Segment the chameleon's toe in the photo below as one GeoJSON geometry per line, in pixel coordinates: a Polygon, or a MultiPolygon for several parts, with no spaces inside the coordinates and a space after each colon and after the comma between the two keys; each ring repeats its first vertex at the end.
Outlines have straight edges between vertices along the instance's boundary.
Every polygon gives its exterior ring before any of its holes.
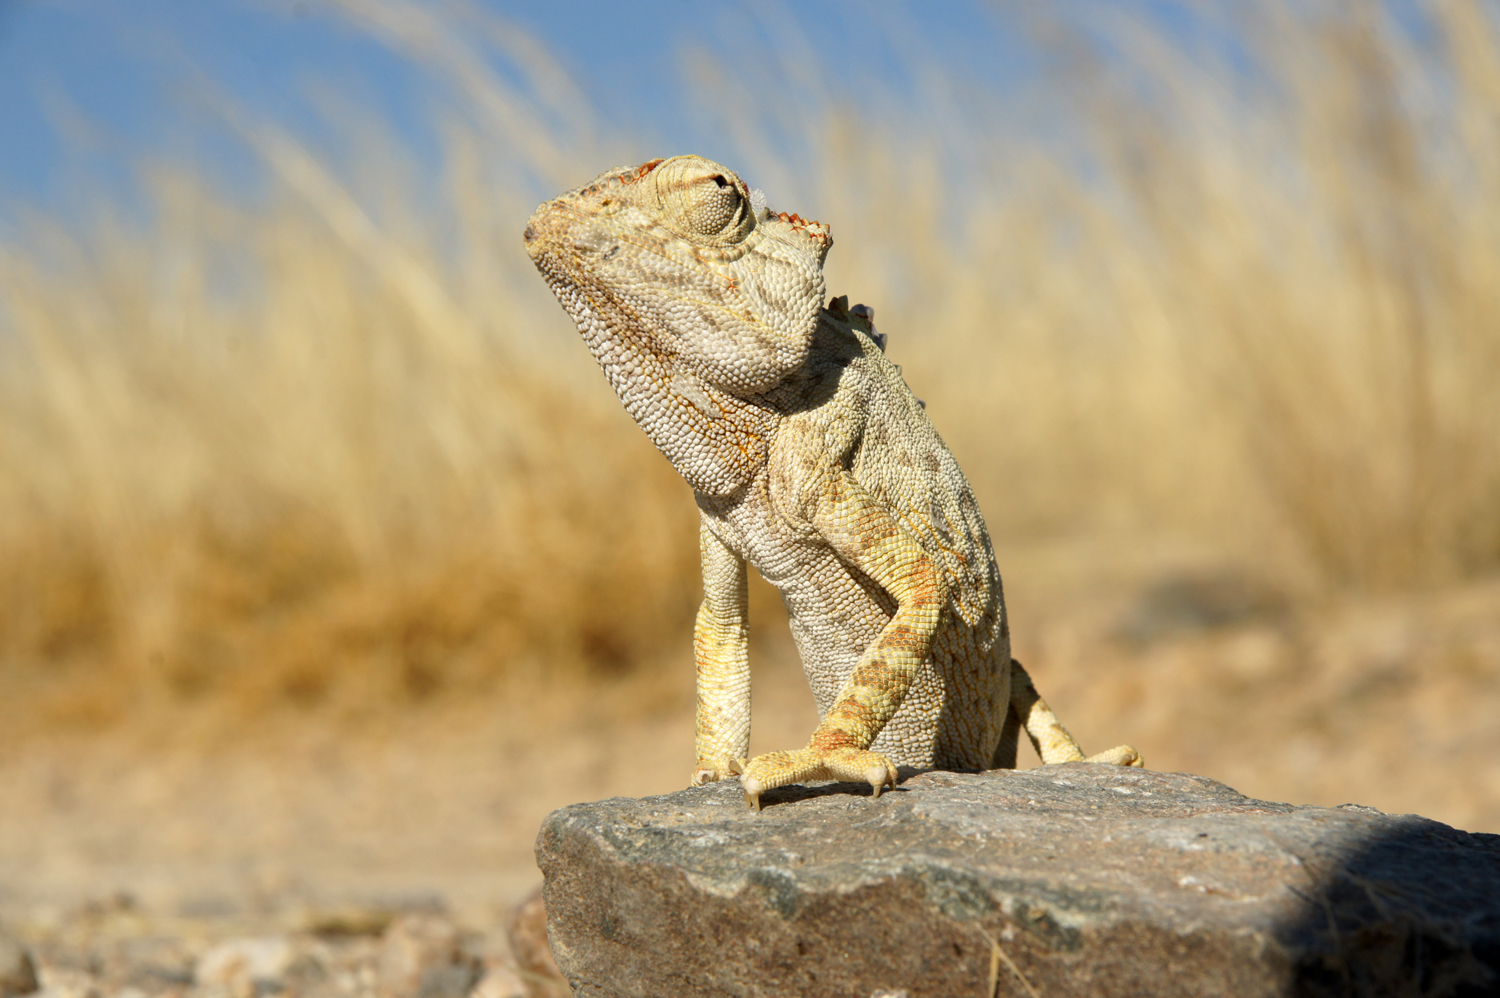
{"type": "Polygon", "coordinates": [[[739,773],[747,804],[757,811],[761,810],[760,797],[766,790],[796,782],[799,778],[806,778],[796,758],[800,753],[779,751],[764,754],[746,763],[738,763],[735,770],[739,773]]]}
{"type": "Polygon", "coordinates": [[[829,778],[870,783],[873,795],[877,798],[886,786],[894,786],[897,778],[896,768],[889,758],[879,752],[850,748],[831,750],[822,757],[824,766],[829,778]]]}
{"type": "Polygon", "coordinates": [[[772,752],[757,757],[742,767],[741,779],[748,804],[759,811],[761,796],[766,790],[811,779],[828,779],[867,782],[872,786],[873,796],[878,797],[885,787],[895,785],[897,775],[894,764],[886,756],[872,751],[848,748],[819,752],[809,747],[800,750],[772,752]]]}
{"type": "Polygon", "coordinates": [[[1092,763],[1144,768],[1144,761],[1140,754],[1133,746],[1123,745],[1088,757],[1084,761],[1092,763]]]}
{"type": "Polygon", "coordinates": [[[740,772],[740,763],[732,759],[699,759],[690,781],[690,786],[696,787],[726,779],[740,772]]]}

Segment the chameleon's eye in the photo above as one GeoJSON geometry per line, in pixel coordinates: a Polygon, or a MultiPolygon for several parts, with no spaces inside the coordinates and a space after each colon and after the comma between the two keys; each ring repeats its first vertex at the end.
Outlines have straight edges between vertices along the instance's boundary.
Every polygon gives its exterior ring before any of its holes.
{"type": "Polygon", "coordinates": [[[743,237],[755,223],[749,208],[748,194],[737,177],[716,164],[696,156],[683,156],[666,161],[653,172],[661,210],[667,223],[686,234],[718,241],[732,241],[743,237]]]}
{"type": "Polygon", "coordinates": [[[699,179],[684,194],[682,220],[687,228],[701,235],[710,236],[718,235],[737,221],[741,200],[739,193],[731,183],[721,174],[715,174],[710,177],[699,179]]]}

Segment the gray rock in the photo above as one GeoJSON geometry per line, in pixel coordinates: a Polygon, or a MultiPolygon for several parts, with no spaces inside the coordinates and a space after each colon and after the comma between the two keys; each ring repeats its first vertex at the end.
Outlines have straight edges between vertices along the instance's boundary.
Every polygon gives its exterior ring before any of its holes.
{"type": "Polygon", "coordinates": [[[0,998],[15,998],[33,993],[40,988],[34,964],[28,950],[17,941],[0,933],[0,998]]]}
{"type": "Polygon", "coordinates": [[[1333,809],[1254,801],[1208,778],[1070,763],[1031,771],[916,774],[877,800],[849,783],[784,788],[767,794],[765,812],[751,812],[733,780],[664,796],[573,805],[548,816],[537,842],[553,955],[579,996],[840,996],[904,992],[911,998],[998,994],[1061,996],[1491,996],[1500,994],[1500,836],[1466,833],[1418,816],[1392,816],[1350,805],[1333,809]]]}

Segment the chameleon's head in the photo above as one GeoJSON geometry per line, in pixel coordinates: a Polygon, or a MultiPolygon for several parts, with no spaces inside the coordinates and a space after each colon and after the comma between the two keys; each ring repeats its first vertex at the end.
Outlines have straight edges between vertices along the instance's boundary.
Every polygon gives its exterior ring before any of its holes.
{"type": "Polygon", "coordinates": [[[827,225],[764,209],[736,173],[698,156],[681,156],[607,171],[589,184],[539,206],[524,232],[528,252],[624,398],[623,372],[639,376],[644,353],[668,373],[685,370],[709,384],[739,396],[768,390],[804,361],[825,291],[821,265],[832,242],[827,225]]]}

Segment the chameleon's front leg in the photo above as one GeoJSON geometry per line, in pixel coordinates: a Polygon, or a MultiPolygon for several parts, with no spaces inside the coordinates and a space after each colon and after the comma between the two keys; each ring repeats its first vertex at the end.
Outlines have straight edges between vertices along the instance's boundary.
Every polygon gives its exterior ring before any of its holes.
{"type": "Polygon", "coordinates": [[[889,758],[868,747],[897,710],[922,662],[929,655],[945,598],[942,574],[914,536],[897,522],[886,507],[866,491],[845,471],[826,478],[811,512],[811,523],[844,562],[870,577],[896,600],[897,610],[875,641],[867,648],[805,749],[767,753],[751,761],[741,775],[747,801],[758,810],[763,791],[809,778],[869,781],[876,796],[896,779],[896,770],[889,758]]]}
{"type": "Polygon", "coordinates": [[[750,676],[748,657],[748,605],[745,561],[711,531],[706,521],[700,520],[700,552],[705,596],[696,618],[694,642],[697,681],[696,744],[697,761],[691,782],[695,786],[729,777],[748,753],[751,712],[750,676]]]}

